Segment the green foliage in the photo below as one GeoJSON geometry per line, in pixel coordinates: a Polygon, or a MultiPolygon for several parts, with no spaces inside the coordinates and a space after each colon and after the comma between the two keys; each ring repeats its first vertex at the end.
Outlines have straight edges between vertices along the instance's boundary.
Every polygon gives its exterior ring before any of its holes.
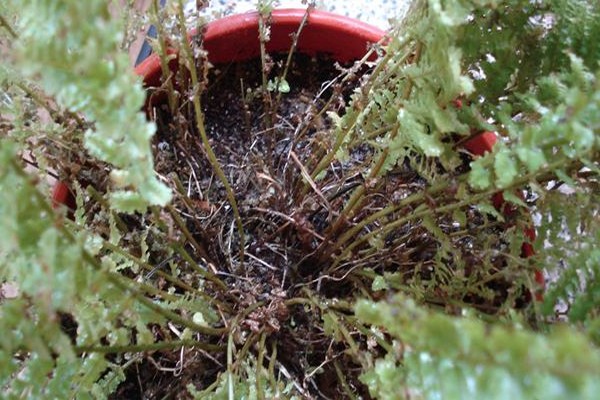
{"type": "Polygon", "coordinates": [[[259,13],[263,15],[269,15],[278,4],[278,0],[257,0],[256,4],[256,8],[259,13]]]}
{"type": "Polygon", "coordinates": [[[600,239],[600,222],[597,217],[600,213],[598,184],[596,180],[595,185],[588,189],[579,187],[576,192],[557,189],[549,193],[540,203],[543,210],[539,243],[553,243],[540,250],[545,258],[544,260],[550,274],[555,275],[557,280],[546,294],[542,310],[546,315],[553,315],[558,304],[558,311],[565,315],[569,321],[584,328],[598,344],[598,329],[597,320],[600,310],[600,304],[597,278],[600,271],[600,253],[597,245],[600,239]]]}
{"type": "MultiPolygon", "coordinates": [[[[393,28],[388,42],[372,50],[382,54],[354,92],[342,116],[329,111],[332,128],[323,139],[324,153],[308,160],[302,178],[323,189],[331,169],[347,178],[352,188],[339,190],[343,208],[329,212],[321,246],[307,255],[317,277],[309,283],[284,275],[286,295],[266,294],[246,276],[223,283],[215,268],[228,277],[235,273],[231,258],[221,257],[217,267],[181,217],[191,198],[182,196],[170,207],[171,193],[155,174],[151,140],[156,128],[140,111],[146,96],[121,50],[123,21],[111,16],[106,1],[11,1],[0,4],[0,83],[0,283],[17,287],[17,296],[0,300],[0,388],[7,398],[105,398],[119,389],[131,365],[159,355],[178,364],[204,351],[217,367],[196,366],[182,379],[194,398],[291,398],[309,393],[313,374],[336,379],[349,397],[358,393],[340,372],[338,360],[349,356],[373,398],[410,398],[595,398],[600,390],[596,377],[600,374],[600,185],[600,3],[594,0],[415,0],[408,18],[393,28]],[[278,340],[285,343],[288,332],[309,332],[312,328],[320,342],[331,341],[323,363],[304,365],[305,371],[287,371],[277,358],[278,340]],[[56,171],[61,179],[76,179],[77,205],[72,220],[48,202],[47,171],[56,171]],[[473,159],[460,145],[483,130],[498,132],[499,142],[489,154],[473,159]],[[543,270],[550,279],[542,302],[532,301],[534,270],[543,270]],[[269,324],[271,316],[288,312],[295,307],[304,307],[306,321],[269,324]],[[344,171],[352,157],[367,147],[365,162],[344,171]],[[319,295],[335,290],[352,293],[342,301],[319,295]],[[523,242],[533,241],[535,256],[523,260],[523,242]],[[489,199],[500,191],[508,205],[502,210],[489,199]],[[411,183],[418,188],[409,195],[390,200],[398,192],[411,183]],[[424,240],[408,248],[406,230],[424,240]],[[86,174],[93,174],[100,187],[85,187],[86,174]],[[360,268],[363,259],[379,259],[372,268],[360,268]],[[535,241],[527,232],[534,220],[537,233],[535,241]],[[23,167],[27,159],[37,170],[23,167]]],[[[268,80],[263,67],[263,95],[281,96],[291,90],[284,77],[268,80]]],[[[268,16],[277,1],[260,0],[262,47],[269,38],[268,16]]],[[[204,78],[192,66],[202,58],[185,45],[185,66],[190,69],[195,91],[204,78]]],[[[214,155],[209,162],[226,188],[228,180],[214,155]]],[[[293,196],[317,205],[307,186],[293,196]]],[[[285,226],[299,224],[301,213],[292,210],[285,226]]],[[[240,240],[249,224],[237,212],[240,240]]],[[[199,95],[192,98],[198,117],[202,114],[199,95]]],[[[299,275],[296,265],[284,265],[286,274],[299,275]]],[[[208,133],[203,132],[205,149],[210,149],[208,133]]],[[[178,12],[181,2],[163,13],[178,12]]],[[[307,223],[302,229],[320,229],[307,223]]]]}
{"type": "MultiPolygon", "coordinates": [[[[19,293],[16,298],[3,300],[0,306],[4,332],[1,343],[6,362],[0,375],[0,386],[10,388],[9,396],[70,398],[76,395],[87,398],[83,393],[110,393],[122,379],[122,372],[98,382],[109,365],[101,352],[83,353],[82,348],[97,347],[102,340],[109,346],[128,346],[132,341],[141,346],[154,340],[147,327],[152,323],[162,323],[164,319],[160,312],[136,302],[129,291],[133,285],[125,285],[91,259],[84,235],[69,233],[64,226],[66,222],[60,214],[53,210],[45,197],[21,168],[16,157],[16,146],[4,142],[0,154],[0,161],[4,167],[0,172],[0,187],[11,189],[0,191],[0,224],[7,237],[0,244],[1,263],[0,280],[16,285],[19,293]],[[71,315],[72,321],[62,321],[64,315],[71,315]],[[132,337],[132,329],[137,331],[132,337]]],[[[191,310],[195,310],[194,304],[176,302],[171,305],[165,304],[165,308],[184,305],[191,310]]]]}
{"type": "Polygon", "coordinates": [[[0,224],[6,236],[0,245],[1,262],[0,279],[18,285],[19,294],[17,298],[3,301],[0,307],[0,313],[3,323],[2,348],[4,364],[0,376],[0,386],[10,388],[8,394],[12,397],[71,397],[79,389],[90,390],[106,366],[105,360],[97,355],[79,357],[72,347],[70,338],[60,329],[59,312],[82,313],[80,288],[95,285],[107,289],[111,286],[102,276],[87,268],[82,260],[82,246],[79,240],[65,237],[56,226],[57,218],[37,189],[18,168],[15,156],[15,147],[5,142],[0,151],[0,162],[4,166],[0,172],[0,224]],[[33,387],[30,382],[38,382],[33,387]]]}
{"type": "Polygon", "coordinates": [[[170,199],[169,190],[158,180],[153,171],[153,162],[149,141],[156,129],[152,123],[147,122],[140,109],[144,102],[145,94],[138,80],[132,73],[127,55],[117,50],[123,39],[121,25],[122,21],[111,16],[106,1],[93,1],[84,2],[58,2],[53,1],[21,2],[11,2],[11,9],[19,13],[15,25],[16,37],[12,38],[15,65],[25,76],[36,79],[63,106],[74,112],[81,112],[93,124],[84,134],[86,148],[91,155],[114,165],[111,175],[115,189],[111,196],[115,209],[128,212],[143,210],[148,205],[165,205],[170,199]]]}
{"type": "MultiPolygon", "coordinates": [[[[530,184],[536,197],[535,211],[540,217],[537,245],[538,259],[557,280],[546,295],[543,310],[546,315],[552,315],[558,302],[570,321],[588,329],[592,336],[597,334],[595,322],[600,304],[596,287],[598,272],[598,254],[595,248],[598,241],[598,186],[600,106],[600,78],[598,38],[600,34],[600,5],[596,2],[579,0],[570,2],[554,1],[516,8],[514,2],[506,2],[506,7],[511,6],[514,13],[491,12],[481,27],[469,26],[467,33],[472,36],[476,29],[480,34],[501,43],[494,35],[509,35],[524,48],[522,52],[509,49],[490,51],[496,62],[480,63],[487,78],[476,81],[477,93],[485,99],[481,112],[500,121],[506,139],[494,152],[473,162],[469,179],[474,188],[507,187],[516,181],[530,184]],[[547,176],[548,172],[555,174],[556,179],[543,188],[538,183],[539,177],[547,176]],[[497,73],[496,69],[511,71],[510,82],[497,73]],[[525,21],[523,32],[512,28],[525,21]],[[483,29],[494,27],[489,35],[483,29]]],[[[474,39],[464,37],[470,43],[468,58],[481,60],[488,47],[476,48],[474,39]]]]}
{"type": "Polygon", "coordinates": [[[600,36],[600,13],[597,3],[581,0],[566,2],[554,0],[548,2],[547,7],[550,15],[556,18],[556,24],[550,31],[547,38],[544,42],[544,64],[547,64],[546,69],[551,71],[569,64],[568,53],[564,52],[565,46],[569,52],[573,52],[576,56],[582,59],[586,67],[592,70],[598,68],[598,55],[600,51],[600,45],[596,39],[600,36]]]}
{"type": "Polygon", "coordinates": [[[254,400],[263,399],[272,399],[279,398],[292,400],[301,399],[295,394],[295,389],[292,382],[288,382],[272,379],[266,370],[262,370],[258,371],[257,361],[254,357],[250,357],[240,365],[239,371],[235,373],[226,372],[220,375],[211,387],[205,390],[200,391],[191,384],[187,387],[189,393],[194,399],[201,400],[215,400],[242,399],[254,400]]]}
{"type": "Polygon", "coordinates": [[[390,335],[394,350],[379,360],[361,377],[374,397],[386,399],[423,398],[470,399],[542,398],[547,399],[593,399],[600,388],[597,377],[600,372],[600,351],[591,345],[585,336],[570,328],[558,326],[545,335],[528,331],[519,322],[487,324],[473,315],[457,317],[429,310],[417,304],[411,299],[398,295],[389,301],[380,303],[361,301],[356,305],[357,317],[366,323],[375,325],[390,335]]]}
{"type": "MultiPolygon", "coordinates": [[[[524,185],[530,185],[530,202],[535,218],[541,217],[532,265],[544,266],[553,279],[540,310],[549,317],[557,306],[564,309],[572,328],[547,327],[552,333],[543,336],[520,323],[486,325],[472,316],[460,318],[430,312],[401,296],[388,303],[358,303],[358,317],[384,328],[395,340],[396,352],[381,359],[362,377],[374,396],[382,398],[594,398],[597,389],[594,377],[598,372],[598,352],[586,339],[598,340],[598,312],[600,304],[597,287],[598,265],[598,191],[600,91],[600,52],[597,48],[599,4],[591,1],[535,2],[509,0],[496,2],[444,1],[417,2],[407,25],[400,28],[407,35],[393,37],[381,69],[382,85],[374,84],[368,97],[372,102],[356,118],[359,132],[372,132],[387,123],[399,124],[377,143],[387,157],[384,173],[415,152],[428,157],[439,156],[445,168],[452,170],[454,134],[472,135],[476,130],[496,130],[503,137],[492,152],[471,162],[471,171],[464,176],[475,191],[505,190],[503,198],[521,208],[526,203],[512,191],[524,185]],[[463,109],[452,108],[450,101],[462,95],[463,109]],[[398,118],[389,118],[384,110],[399,109],[398,118]]],[[[437,224],[423,218],[423,225],[440,241],[438,255],[443,254],[432,281],[409,280],[401,273],[386,273],[374,279],[374,289],[398,290],[421,301],[448,296],[454,287],[458,293],[468,293],[468,284],[461,288],[459,270],[443,267],[452,251],[437,224]]],[[[503,216],[494,207],[469,193],[466,198],[477,204],[477,209],[503,221],[503,216]]],[[[519,228],[512,231],[511,254],[520,257],[519,228]]],[[[432,186],[449,179],[446,174],[435,172],[427,177],[432,186]]],[[[524,264],[509,273],[516,282],[524,264]]],[[[342,118],[352,121],[352,111],[342,118]]],[[[482,248],[498,248],[490,242],[482,248]]],[[[456,209],[452,219],[461,220],[456,209]]]]}
{"type": "Polygon", "coordinates": [[[519,96],[525,105],[521,111],[521,121],[516,121],[511,117],[516,111],[509,105],[498,113],[498,117],[503,123],[509,137],[507,145],[497,146],[495,152],[472,163],[471,183],[479,189],[485,189],[493,185],[491,180],[482,178],[493,164],[496,188],[504,188],[528,175],[534,176],[542,171],[553,170],[566,170],[576,167],[582,160],[591,160],[598,152],[600,141],[594,129],[600,122],[600,69],[594,74],[589,72],[578,57],[572,56],[570,65],[565,72],[541,78],[539,86],[535,86],[530,92],[519,96]],[[548,92],[554,93],[549,97],[548,92]],[[535,119],[535,124],[530,123],[535,119]]]}
{"type": "Polygon", "coordinates": [[[63,216],[52,208],[45,197],[22,169],[16,156],[16,146],[5,142],[0,150],[0,188],[11,188],[0,192],[0,225],[7,236],[0,243],[0,280],[15,285],[20,293],[14,298],[2,300],[0,308],[4,331],[0,344],[4,362],[0,371],[0,386],[9,388],[9,396],[19,397],[88,398],[86,393],[95,393],[96,397],[104,397],[114,390],[124,376],[119,366],[113,366],[112,371],[104,375],[110,365],[103,355],[104,351],[111,353],[112,346],[121,347],[124,353],[132,343],[141,348],[155,341],[148,328],[152,324],[165,324],[165,317],[174,318],[167,310],[184,307],[191,312],[201,310],[209,321],[215,320],[205,302],[199,300],[191,301],[173,296],[172,302],[140,301],[139,285],[113,274],[110,268],[105,268],[90,255],[90,243],[83,234],[67,230],[63,216]],[[65,315],[70,315],[72,319],[62,320],[65,315]],[[99,349],[89,352],[85,349],[99,349]]]}
{"type": "Polygon", "coordinates": [[[442,162],[451,163],[456,155],[447,139],[456,132],[465,134],[469,127],[458,120],[456,110],[450,104],[456,97],[473,92],[472,82],[461,70],[461,51],[455,38],[457,28],[467,17],[468,9],[450,5],[444,10],[438,2],[433,2],[429,14],[421,2],[416,1],[406,25],[399,26],[386,47],[387,55],[383,57],[368,83],[357,90],[353,97],[356,106],[348,107],[338,123],[335,138],[346,136],[343,141],[339,139],[332,147],[337,148],[344,144],[338,152],[338,158],[345,159],[348,152],[365,140],[370,133],[388,125],[392,126],[373,143],[379,151],[375,158],[375,164],[381,160],[383,166],[375,171],[378,177],[388,172],[413,151],[432,157],[440,158],[442,162]]]}

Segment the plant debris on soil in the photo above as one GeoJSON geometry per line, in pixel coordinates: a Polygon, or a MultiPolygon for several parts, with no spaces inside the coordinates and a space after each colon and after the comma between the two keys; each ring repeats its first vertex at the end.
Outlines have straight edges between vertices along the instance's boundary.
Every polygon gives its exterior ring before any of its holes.
{"type": "MultiPolygon", "coordinates": [[[[318,237],[312,223],[318,219],[309,220],[311,215],[319,214],[321,201],[310,195],[300,199],[294,196],[300,183],[300,163],[304,163],[314,149],[329,142],[324,136],[328,134],[329,122],[323,111],[342,112],[352,84],[344,87],[346,94],[340,92],[324,111],[324,105],[335,90],[340,90],[335,80],[341,75],[332,62],[296,55],[287,80],[290,89],[289,93],[282,93],[276,110],[266,110],[264,97],[260,90],[261,82],[261,61],[256,60],[213,67],[210,72],[206,90],[202,97],[204,121],[211,145],[234,191],[248,237],[245,265],[247,274],[263,275],[269,271],[281,271],[283,266],[290,267],[311,250],[318,237]],[[264,122],[272,116],[272,127],[264,122]]],[[[203,241],[211,259],[234,269],[241,261],[236,259],[240,238],[231,230],[233,216],[223,185],[214,174],[198,135],[192,108],[184,116],[185,125],[182,129],[162,104],[162,110],[157,113],[158,132],[157,139],[157,172],[167,175],[174,170],[185,185],[187,198],[195,202],[196,209],[187,211],[196,214],[187,218],[195,227],[191,229],[202,238],[219,238],[203,241]]],[[[276,102],[277,92],[269,94],[272,103],[276,102]]],[[[276,60],[275,65],[284,60],[276,60]]]]}
{"type": "MultiPolygon", "coordinates": [[[[205,280],[202,290],[214,300],[221,315],[212,317],[214,326],[229,326],[235,320],[238,324],[235,340],[240,352],[249,352],[258,357],[258,342],[266,334],[262,349],[265,368],[273,364],[278,375],[293,383],[296,390],[307,398],[348,398],[348,390],[369,399],[367,389],[359,380],[365,351],[375,356],[384,351],[375,344],[368,342],[358,329],[348,325],[343,334],[331,327],[341,318],[352,318],[352,305],[356,296],[378,298],[386,292],[373,290],[373,277],[386,273],[398,287],[438,285],[458,273],[472,280],[473,288],[457,298],[455,293],[430,290],[437,295],[423,299],[435,305],[468,304],[486,312],[497,312],[509,295],[521,301],[520,288],[511,287],[503,273],[503,253],[509,245],[501,236],[506,226],[467,208],[465,227],[442,213],[435,222],[460,257],[445,261],[446,269],[437,268],[444,253],[439,239],[419,220],[408,222],[374,242],[357,248],[350,258],[331,269],[331,257],[323,257],[322,249],[337,238],[328,237],[328,231],[357,186],[372,185],[361,211],[346,223],[347,229],[376,211],[426,189],[428,184],[412,160],[403,161],[379,182],[365,182],[365,171],[375,154],[372,144],[353,147],[346,162],[334,160],[317,182],[309,180],[310,169],[331,149],[333,122],[328,113],[343,114],[352,94],[368,76],[368,66],[350,70],[321,55],[312,57],[296,53],[284,82],[280,80],[287,54],[273,55],[266,67],[259,59],[213,66],[205,72],[201,98],[207,135],[220,165],[235,195],[244,229],[244,260],[240,259],[241,240],[225,187],[216,175],[200,139],[191,99],[194,92],[179,72],[177,115],[173,115],[166,100],[153,105],[149,113],[159,127],[153,143],[156,170],[171,186],[176,194],[170,209],[134,216],[120,216],[131,233],[122,237],[121,246],[139,254],[140,232],[146,231],[151,264],[163,272],[174,273],[195,288],[199,284],[198,268],[226,283],[226,290],[205,280]],[[266,68],[269,91],[264,91],[262,71],[266,68]],[[181,243],[185,243],[184,251],[171,251],[181,243]],[[145,227],[161,226],[161,233],[145,227]]],[[[227,367],[226,351],[214,352],[186,348],[176,351],[156,351],[127,370],[127,378],[112,398],[188,398],[187,385],[206,390],[227,367]]],[[[158,287],[165,290],[170,286],[163,275],[144,272],[146,280],[155,280],[158,287]]],[[[177,340],[177,332],[156,328],[156,340],[177,340]]],[[[99,190],[106,186],[106,174],[98,173],[98,177],[84,179],[99,190]]],[[[196,339],[225,347],[228,340],[200,336],[196,339]]],[[[413,210],[402,209],[387,217],[389,222],[413,210]]],[[[86,205],[89,220],[100,205],[86,205]]],[[[365,226],[361,234],[378,228],[379,221],[365,226]]],[[[156,88],[153,96],[160,96],[163,88],[156,88]]],[[[470,158],[465,156],[464,170],[470,158]]]]}

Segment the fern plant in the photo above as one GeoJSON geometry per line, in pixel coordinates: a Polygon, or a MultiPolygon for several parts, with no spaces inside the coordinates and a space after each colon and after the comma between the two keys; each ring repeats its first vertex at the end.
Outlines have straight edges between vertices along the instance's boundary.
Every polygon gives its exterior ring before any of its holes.
{"type": "MultiPolygon", "coordinates": [[[[149,15],[160,28],[155,46],[163,65],[164,108],[155,107],[149,122],[141,110],[147,94],[130,69],[122,45],[129,42],[125,19],[116,16],[103,0],[0,3],[0,135],[0,267],[1,296],[0,387],[7,398],[114,398],[140,395],[139,382],[161,389],[162,396],[204,398],[302,398],[331,396],[351,398],[594,398],[598,390],[600,325],[597,275],[600,271],[599,230],[600,6],[594,0],[415,0],[407,17],[394,25],[385,41],[368,50],[379,58],[339,68],[341,85],[328,101],[312,103],[310,119],[324,120],[317,133],[311,124],[296,126],[308,151],[291,153],[280,171],[266,164],[258,171],[268,195],[279,181],[290,193],[267,211],[274,216],[260,232],[283,238],[276,246],[283,263],[275,267],[251,254],[258,214],[233,191],[235,176],[205,126],[203,95],[211,78],[200,36],[188,43],[182,1],[160,9],[156,0],[149,15]],[[206,168],[220,184],[197,189],[218,205],[223,221],[219,227],[193,210],[213,208],[182,182],[180,170],[161,174],[156,129],[202,150],[206,168]],[[54,207],[48,198],[52,178],[72,183],[76,206],[72,211],[54,207]],[[483,131],[495,131],[499,138],[492,152],[474,158],[468,142],[483,131]],[[533,276],[543,270],[547,279],[545,292],[533,276]],[[171,116],[166,125],[160,117],[166,108],[171,116]],[[176,63],[167,46],[179,51],[176,63]]],[[[294,89],[288,74],[292,56],[279,60],[266,52],[273,1],[260,1],[261,84],[241,94],[245,106],[257,101],[266,112],[260,126],[281,136],[276,109],[294,89]]]]}

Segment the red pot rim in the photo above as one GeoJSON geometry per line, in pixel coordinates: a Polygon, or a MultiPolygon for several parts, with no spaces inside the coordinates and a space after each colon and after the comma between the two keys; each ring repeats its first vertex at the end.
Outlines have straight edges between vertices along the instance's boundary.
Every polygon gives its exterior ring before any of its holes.
{"type": "MultiPolygon", "coordinates": [[[[325,11],[312,10],[298,40],[297,52],[309,55],[324,53],[329,55],[338,62],[346,62],[361,59],[367,52],[369,45],[384,39],[385,31],[358,20],[325,11]]],[[[258,28],[260,16],[256,11],[229,16],[209,23],[204,28],[203,45],[208,54],[208,60],[212,63],[220,63],[252,59],[260,56],[260,46],[258,28]]],[[[306,13],[306,9],[280,9],[272,11],[270,28],[271,34],[266,46],[268,53],[288,51],[292,43],[292,35],[296,33],[306,13]]],[[[156,86],[160,83],[161,67],[158,55],[153,54],[135,68],[136,74],[143,77],[146,86],[156,86]]],[[[190,35],[195,35],[197,31],[191,30],[190,35]]]]}

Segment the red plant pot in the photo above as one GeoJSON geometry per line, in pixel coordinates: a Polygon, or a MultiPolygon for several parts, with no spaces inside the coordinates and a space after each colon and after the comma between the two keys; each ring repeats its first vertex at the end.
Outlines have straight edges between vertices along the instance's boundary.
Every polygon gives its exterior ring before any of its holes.
{"type": "MultiPolygon", "coordinates": [[[[323,11],[313,10],[310,14],[298,40],[296,52],[309,55],[328,54],[335,60],[341,63],[360,59],[365,55],[370,45],[383,40],[386,32],[370,25],[354,19],[323,11]]],[[[212,63],[220,63],[249,60],[260,56],[259,25],[259,13],[251,12],[227,17],[211,22],[205,26],[203,34],[203,45],[208,54],[208,60],[212,63]]],[[[305,9],[282,9],[271,12],[270,39],[266,45],[267,52],[281,52],[289,50],[293,36],[297,31],[306,13],[305,9]]],[[[153,53],[135,68],[135,73],[142,77],[145,87],[159,86],[162,74],[159,56],[153,53]]],[[[475,155],[482,155],[491,150],[496,142],[496,134],[489,132],[485,132],[465,142],[464,147],[475,155]]],[[[65,183],[59,182],[54,189],[53,203],[74,206],[73,197],[65,183]]],[[[525,242],[522,248],[524,257],[529,257],[534,253],[530,242],[525,242]]],[[[504,201],[500,194],[493,199],[495,206],[499,209],[503,208],[504,201]]],[[[535,231],[529,228],[525,233],[528,239],[535,240],[535,231]]],[[[543,286],[543,277],[540,271],[536,271],[536,281],[543,286]]],[[[188,36],[193,37],[197,33],[194,29],[188,36]]]]}
{"type": "MultiPolygon", "coordinates": [[[[497,135],[492,132],[482,132],[482,133],[467,141],[463,144],[464,148],[474,155],[481,156],[488,152],[492,151],[493,147],[497,141],[497,135]]],[[[521,256],[526,258],[534,255],[534,251],[532,243],[536,237],[536,233],[534,227],[529,227],[525,229],[524,234],[527,239],[521,246],[521,256]]],[[[496,193],[492,198],[492,203],[497,210],[502,210],[502,213],[509,214],[515,211],[510,209],[510,207],[505,207],[505,202],[502,193],[496,193]]],[[[535,282],[539,285],[542,290],[535,293],[535,297],[537,301],[543,301],[543,289],[545,284],[545,280],[541,270],[536,270],[534,276],[535,282]]]]}
{"type": "MultiPolygon", "coordinates": [[[[384,31],[358,20],[323,11],[312,10],[297,42],[297,52],[309,55],[321,53],[328,54],[335,60],[341,63],[360,59],[365,55],[370,44],[380,41],[385,35],[384,31]]],[[[219,63],[248,60],[260,56],[259,26],[259,15],[256,11],[227,17],[208,23],[203,29],[203,45],[208,54],[208,60],[212,63],[219,63]]],[[[296,33],[306,13],[306,9],[282,9],[271,12],[270,40],[266,45],[267,52],[280,52],[289,50],[292,43],[292,35],[296,33]]],[[[142,78],[145,87],[159,86],[162,73],[159,55],[153,53],[135,68],[135,73],[142,78]]],[[[63,205],[71,209],[75,208],[75,199],[67,184],[59,181],[54,187],[52,197],[54,208],[63,205]]],[[[193,29],[188,36],[193,37],[197,32],[193,29]]],[[[173,68],[177,60],[172,60],[173,68]]]]}
{"type": "MultiPolygon", "coordinates": [[[[342,63],[359,59],[364,56],[370,44],[380,41],[385,35],[384,31],[360,21],[328,12],[313,10],[310,14],[298,40],[297,52],[309,55],[324,53],[328,54],[335,60],[342,63]]],[[[206,25],[203,35],[203,45],[208,54],[208,60],[212,63],[220,63],[249,60],[260,56],[260,46],[258,26],[260,15],[256,12],[249,12],[219,19],[206,25]]],[[[270,30],[270,39],[266,44],[266,51],[271,52],[281,52],[289,50],[292,43],[292,35],[296,33],[306,13],[305,9],[281,9],[272,11],[270,30]]],[[[136,74],[143,77],[145,86],[156,86],[160,84],[161,70],[159,55],[153,54],[135,68],[136,74]]],[[[190,36],[196,35],[197,31],[191,30],[190,36]]]]}

